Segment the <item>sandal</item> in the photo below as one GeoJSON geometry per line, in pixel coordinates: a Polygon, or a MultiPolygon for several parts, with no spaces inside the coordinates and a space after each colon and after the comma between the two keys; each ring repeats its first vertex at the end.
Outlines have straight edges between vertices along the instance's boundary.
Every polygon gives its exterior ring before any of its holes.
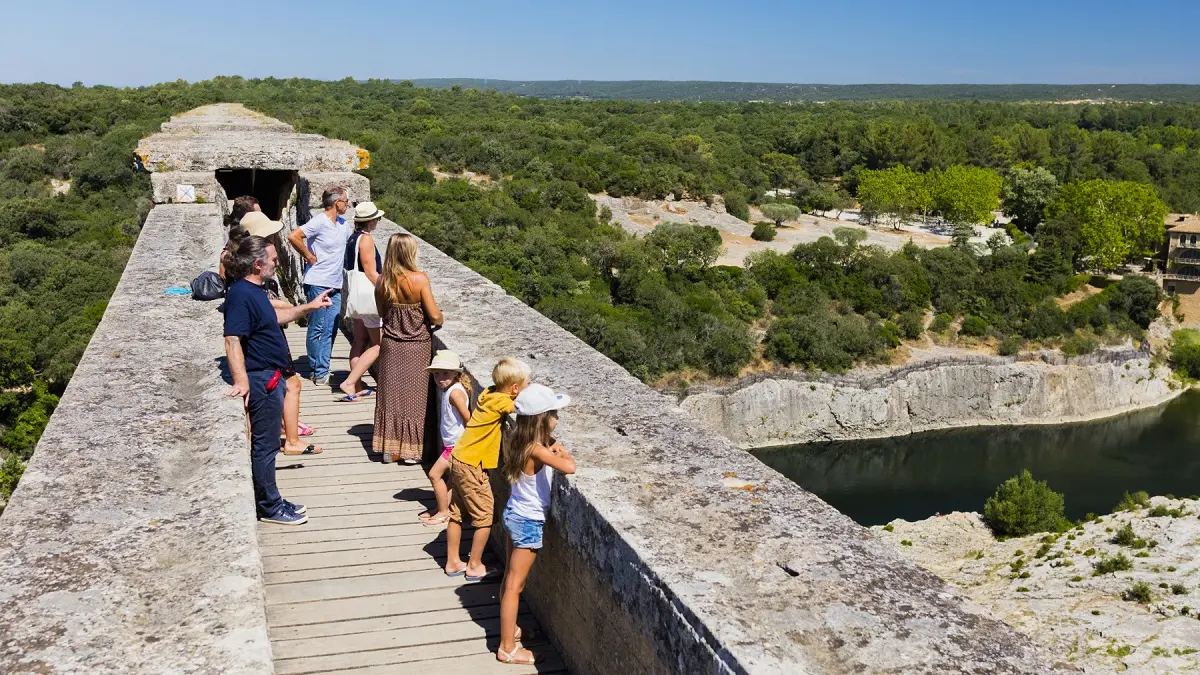
{"type": "Polygon", "coordinates": [[[316,433],[316,428],[312,427],[306,425],[301,422],[297,422],[298,431],[298,435],[304,437],[310,436],[316,433]]]}
{"type": "Polygon", "coordinates": [[[448,515],[444,516],[435,516],[423,519],[423,524],[428,527],[435,527],[445,525],[450,519],[448,515]]]}
{"type": "Polygon", "coordinates": [[[496,654],[497,660],[502,663],[516,665],[531,665],[536,663],[536,657],[528,650],[524,650],[519,647],[512,652],[506,652],[502,649],[498,648],[496,654]]]}
{"type": "Polygon", "coordinates": [[[320,454],[323,450],[317,446],[310,444],[302,451],[297,453],[295,452],[288,452],[284,449],[282,453],[289,456],[310,455],[320,454]]]}

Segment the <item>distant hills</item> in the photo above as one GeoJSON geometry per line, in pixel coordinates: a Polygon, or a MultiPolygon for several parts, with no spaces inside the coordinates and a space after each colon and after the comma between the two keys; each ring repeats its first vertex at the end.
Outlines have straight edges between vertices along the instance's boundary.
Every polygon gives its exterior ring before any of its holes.
{"type": "Polygon", "coordinates": [[[998,85],[956,84],[923,85],[901,84],[865,84],[845,85],[653,80],[611,81],[569,80],[541,81],[516,81],[472,78],[433,78],[412,80],[417,87],[448,88],[456,84],[466,88],[494,89],[501,92],[543,98],[716,101],[821,101],[844,100],[966,100],[1059,102],[1084,101],[1200,102],[1200,85],[1154,84],[1089,84],[1067,85],[1030,84],[998,85]]]}

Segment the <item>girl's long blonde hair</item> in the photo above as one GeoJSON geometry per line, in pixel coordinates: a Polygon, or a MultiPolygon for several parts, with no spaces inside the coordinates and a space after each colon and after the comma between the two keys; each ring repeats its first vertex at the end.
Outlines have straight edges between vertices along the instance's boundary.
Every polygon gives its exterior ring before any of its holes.
{"type": "Polygon", "coordinates": [[[536,415],[518,415],[515,422],[503,437],[504,444],[502,473],[510,483],[516,483],[524,472],[524,467],[531,456],[536,445],[549,445],[551,436],[550,417],[556,411],[549,411],[536,415]]]}
{"type": "Polygon", "coordinates": [[[385,295],[394,304],[401,304],[403,300],[401,284],[409,273],[418,271],[417,264],[418,249],[416,237],[406,233],[398,233],[392,235],[388,240],[381,278],[385,295]]]}

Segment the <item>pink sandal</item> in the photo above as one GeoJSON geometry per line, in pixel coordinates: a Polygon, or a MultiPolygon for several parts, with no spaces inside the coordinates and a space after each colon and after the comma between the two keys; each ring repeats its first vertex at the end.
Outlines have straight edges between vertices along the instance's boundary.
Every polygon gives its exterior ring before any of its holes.
{"type": "Polygon", "coordinates": [[[315,434],[317,430],[313,427],[308,426],[301,422],[297,422],[298,432],[299,436],[306,437],[315,434]]]}

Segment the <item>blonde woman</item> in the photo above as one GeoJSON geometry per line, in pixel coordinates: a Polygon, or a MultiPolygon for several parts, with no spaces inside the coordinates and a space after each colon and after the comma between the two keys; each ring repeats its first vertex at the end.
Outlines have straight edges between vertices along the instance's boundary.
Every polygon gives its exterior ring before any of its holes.
{"type": "Polygon", "coordinates": [[[382,454],[383,463],[397,461],[407,464],[417,464],[421,460],[429,379],[426,369],[431,359],[431,330],[440,327],[444,320],[433,296],[428,277],[417,268],[418,241],[411,234],[393,234],[388,241],[382,273],[375,290],[376,304],[383,322],[378,362],[379,382],[375,414],[373,451],[382,454]]]}

